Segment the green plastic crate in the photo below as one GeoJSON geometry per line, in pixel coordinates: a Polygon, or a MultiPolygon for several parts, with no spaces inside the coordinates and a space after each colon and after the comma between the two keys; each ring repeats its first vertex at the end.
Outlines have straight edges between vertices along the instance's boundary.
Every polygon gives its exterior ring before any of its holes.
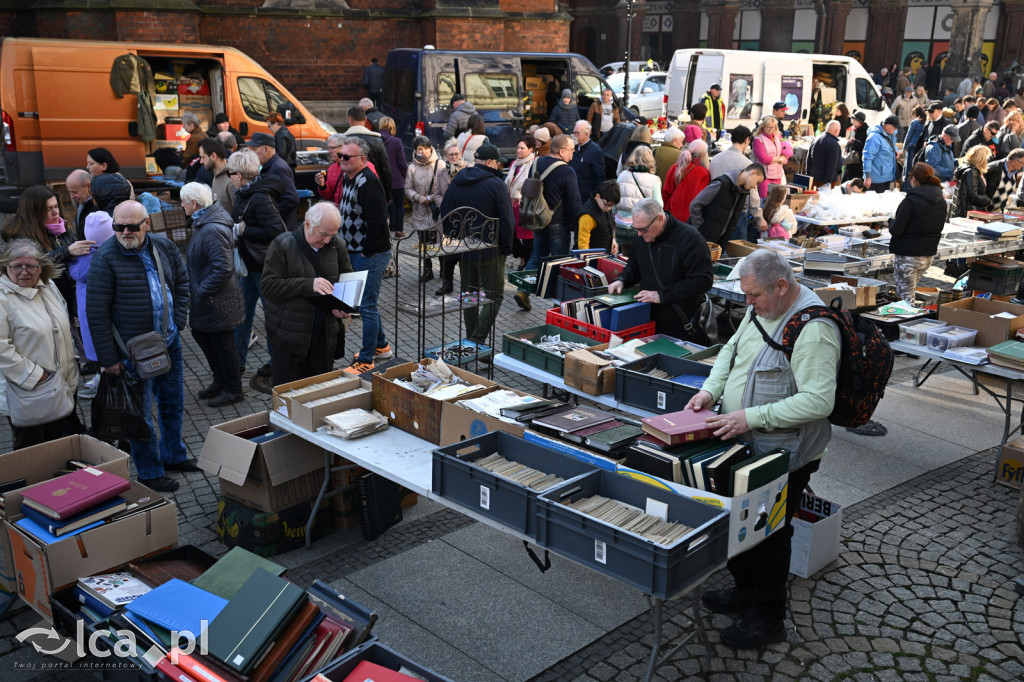
{"type": "Polygon", "coordinates": [[[519,289],[532,293],[536,293],[536,279],[532,284],[524,280],[528,276],[532,276],[536,278],[539,274],[539,270],[523,270],[521,271],[508,271],[507,276],[508,282],[519,289]]]}
{"type": "Polygon", "coordinates": [[[553,325],[546,324],[504,334],[502,340],[502,353],[510,357],[521,361],[549,373],[562,377],[564,373],[564,358],[556,354],[542,350],[531,344],[524,342],[523,339],[537,340],[542,336],[558,335],[564,340],[582,343],[589,347],[600,345],[599,341],[573,333],[553,325]]]}

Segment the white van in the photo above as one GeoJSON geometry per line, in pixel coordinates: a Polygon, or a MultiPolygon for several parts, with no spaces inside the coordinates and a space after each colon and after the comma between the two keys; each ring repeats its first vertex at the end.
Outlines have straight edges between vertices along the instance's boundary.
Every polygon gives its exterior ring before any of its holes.
{"type": "Polygon", "coordinates": [[[873,125],[888,116],[890,112],[878,88],[861,64],[850,57],[833,55],[781,53],[737,50],[681,49],[674,53],[668,71],[669,75],[665,95],[667,115],[673,119],[701,99],[712,84],[720,83],[726,106],[727,127],[743,124],[752,127],[764,114],[771,114],[773,103],[784,100],[788,105],[786,121],[798,118],[806,121],[814,115],[812,97],[815,80],[821,82],[822,102],[827,105],[835,101],[844,101],[851,112],[864,111],[868,125],[873,125]]]}

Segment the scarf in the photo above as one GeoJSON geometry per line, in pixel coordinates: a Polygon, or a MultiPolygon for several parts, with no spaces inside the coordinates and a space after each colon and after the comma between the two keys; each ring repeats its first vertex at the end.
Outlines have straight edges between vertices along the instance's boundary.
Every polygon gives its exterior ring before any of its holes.
{"type": "Polygon", "coordinates": [[[66,232],[64,221],[60,219],[55,223],[47,223],[45,226],[47,230],[50,234],[54,236],[58,236],[66,232]]]}
{"type": "Polygon", "coordinates": [[[523,159],[516,158],[512,163],[507,173],[505,181],[509,191],[510,197],[513,201],[519,201],[521,197],[522,186],[529,175],[529,170],[535,159],[535,155],[532,153],[523,159]]]}

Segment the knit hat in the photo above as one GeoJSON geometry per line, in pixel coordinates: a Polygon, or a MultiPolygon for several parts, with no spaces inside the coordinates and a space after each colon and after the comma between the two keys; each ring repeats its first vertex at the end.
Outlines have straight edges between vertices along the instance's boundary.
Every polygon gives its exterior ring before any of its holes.
{"type": "Polygon", "coordinates": [[[500,160],[501,158],[500,152],[497,147],[489,143],[484,143],[475,151],[475,160],[478,162],[488,160],[500,160]]]}
{"type": "Polygon", "coordinates": [[[897,128],[901,127],[900,126],[898,117],[894,115],[890,115],[883,120],[883,125],[891,125],[897,128]]]}

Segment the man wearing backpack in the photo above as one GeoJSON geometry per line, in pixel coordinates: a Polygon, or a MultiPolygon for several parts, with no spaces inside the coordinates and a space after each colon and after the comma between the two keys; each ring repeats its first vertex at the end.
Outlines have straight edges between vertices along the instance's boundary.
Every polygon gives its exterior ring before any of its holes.
{"type": "MultiPolygon", "coordinates": [[[[531,178],[543,176],[541,194],[551,212],[550,223],[534,231],[533,250],[525,270],[538,270],[542,259],[551,256],[564,256],[569,253],[571,228],[581,210],[581,201],[576,173],[568,164],[573,158],[575,142],[569,135],[561,134],[551,139],[549,155],[536,160],[531,178]]],[[[528,292],[520,290],[514,296],[516,303],[525,310],[531,309],[528,292]]],[[[524,213],[527,209],[527,202],[525,198],[520,205],[520,218],[525,226],[527,222],[524,213]]]]}
{"type": "Polygon", "coordinates": [[[782,447],[791,452],[785,526],[727,563],[736,584],[728,589],[704,592],[701,603],[712,612],[737,615],[738,621],[721,632],[722,643],[737,649],[751,649],[786,640],[787,587],[793,530],[790,523],[812,474],[817,468],[831,436],[829,417],[833,410],[841,352],[839,326],[830,319],[818,318],[804,324],[792,348],[791,357],[769,345],[764,335],[781,344],[787,321],[803,309],[823,304],[816,294],[796,282],[792,269],[777,251],[760,248],[740,264],[740,286],[750,304],[750,310],[729,342],[721,349],[708,379],[686,406],[698,412],[704,411],[716,438],[736,438],[748,442],[757,455],[782,447]],[[720,397],[723,401],[718,416],[709,410],[720,397]]]}
{"type": "Polygon", "coordinates": [[[955,125],[947,125],[938,136],[929,140],[925,147],[924,162],[931,165],[939,179],[945,182],[952,180],[956,165],[953,152],[953,144],[960,141],[959,134],[955,125]]]}

